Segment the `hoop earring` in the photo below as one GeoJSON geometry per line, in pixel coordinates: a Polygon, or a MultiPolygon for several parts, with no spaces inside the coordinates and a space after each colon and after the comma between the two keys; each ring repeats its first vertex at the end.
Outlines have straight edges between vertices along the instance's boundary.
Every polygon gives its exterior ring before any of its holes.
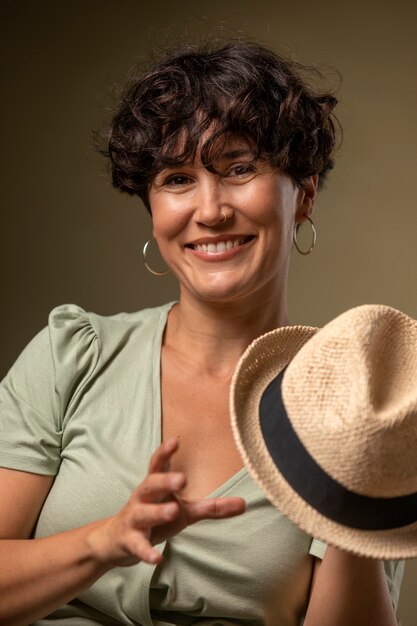
{"type": "Polygon", "coordinates": [[[226,222],[228,218],[226,212],[223,210],[221,210],[221,215],[222,217],[221,222],[224,223],[226,222]]]}
{"type": "Polygon", "coordinates": [[[153,270],[149,265],[147,261],[147,256],[146,258],[148,246],[153,242],[156,242],[156,238],[153,238],[149,240],[144,244],[142,255],[143,255],[143,261],[146,268],[150,273],[156,276],[163,276],[170,272],[170,268],[168,268],[162,272],[160,271],[153,270]]]}
{"type": "Polygon", "coordinates": [[[301,225],[301,223],[294,225],[293,238],[294,244],[298,252],[303,255],[307,255],[311,253],[315,246],[317,237],[317,232],[313,221],[309,216],[305,216],[309,222],[311,226],[312,232],[312,242],[310,248],[307,250],[302,250],[299,246],[297,238],[298,230],[301,225]]]}

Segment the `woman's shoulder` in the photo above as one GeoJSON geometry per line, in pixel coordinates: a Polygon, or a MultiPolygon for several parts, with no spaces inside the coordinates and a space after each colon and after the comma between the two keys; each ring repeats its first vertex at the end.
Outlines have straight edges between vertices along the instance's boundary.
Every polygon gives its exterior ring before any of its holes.
{"type": "Polygon", "coordinates": [[[94,336],[99,339],[101,335],[123,333],[129,327],[138,330],[145,326],[156,325],[161,322],[165,323],[169,311],[174,303],[170,302],[159,306],[148,308],[133,312],[122,312],[114,314],[104,315],[89,311],[75,304],[65,304],[55,307],[49,315],[48,324],[49,329],[52,334],[65,335],[66,340],[76,337],[80,339],[94,336]]]}
{"type": "Polygon", "coordinates": [[[174,302],[170,302],[162,305],[142,309],[137,311],[129,312],[121,312],[110,314],[101,314],[89,311],[76,304],[64,304],[54,307],[49,315],[49,322],[59,327],[66,325],[82,325],[88,322],[92,324],[94,320],[101,320],[111,322],[118,322],[139,323],[150,319],[157,318],[164,314],[167,314],[174,304],[174,302]]]}
{"type": "Polygon", "coordinates": [[[148,341],[157,334],[162,334],[166,321],[168,313],[174,303],[168,303],[163,305],[134,312],[124,312],[108,315],[103,315],[88,311],[75,304],[64,304],[53,309],[49,315],[48,326],[50,342],[55,362],[67,361],[73,354],[79,364],[90,354],[90,362],[93,355],[97,358],[112,354],[129,345],[133,340],[148,341]]]}
{"type": "Polygon", "coordinates": [[[75,304],[67,304],[56,307],[50,312],[48,327],[51,360],[53,365],[55,388],[60,399],[61,415],[65,413],[72,398],[79,395],[96,380],[103,378],[105,373],[110,374],[125,371],[128,364],[134,362],[140,365],[141,359],[151,359],[155,344],[162,336],[167,316],[173,303],[163,305],[131,313],[121,313],[110,315],[103,315],[87,311],[75,304]]]}

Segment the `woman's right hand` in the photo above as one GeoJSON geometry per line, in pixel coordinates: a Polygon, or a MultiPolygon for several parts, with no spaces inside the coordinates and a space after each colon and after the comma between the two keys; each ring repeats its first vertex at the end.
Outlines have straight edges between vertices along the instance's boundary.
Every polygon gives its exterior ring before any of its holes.
{"type": "Polygon", "coordinates": [[[186,501],[175,495],[186,485],[186,476],[182,473],[169,471],[170,459],[179,447],[176,439],[169,439],[156,450],[150,460],[148,474],[132,494],[125,506],[116,515],[94,524],[90,534],[85,538],[94,558],[110,567],[132,565],[142,561],[152,564],[162,561],[162,554],[153,546],[173,536],[191,524],[203,519],[220,519],[234,516],[245,512],[245,501],[240,498],[208,498],[196,501],[186,501]]]}
{"type": "Polygon", "coordinates": [[[54,478],[12,470],[0,469],[0,492],[9,515],[0,517],[0,623],[12,626],[22,626],[48,615],[87,589],[112,567],[132,565],[141,561],[153,564],[161,561],[162,556],[153,546],[164,541],[199,520],[232,517],[245,511],[245,502],[240,498],[209,498],[192,502],[182,500],[177,495],[187,481],[183,474],[169,471],[169,462],[179,445],[173,438],[162,444],[152,456],[147,476],[134,491],[124,507],[113,516],[61,533],[37,539],[28,539],[54,478]]]}

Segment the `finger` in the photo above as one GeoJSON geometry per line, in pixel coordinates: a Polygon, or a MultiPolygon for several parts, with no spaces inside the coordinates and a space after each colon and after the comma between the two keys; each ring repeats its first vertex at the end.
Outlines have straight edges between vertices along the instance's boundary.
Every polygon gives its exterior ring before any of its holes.
{"type": "Polygon", "coordinates": [[[125,546],[126,544],[126,549],[130,554],[147,563],[152,564],[159,563],[163,558],[161,553],[157,549],[153,547],[149,540],[140,532],[132,532],[126,539],[125,546]]]}
{"type": "Polygon", "coordinates": [[[184,474],[180,472],[171,472],[169,473],[157,473],[149,474],[135,490],[135,495],[140,501],[145,503],[152,502],[160,502],[168,496],[182,489],[186,483],[186,479],[184,474]]]}
{"type": "Polygon", "coordinates": [[[241,498],[232,497],[228,498],[210,498],[194,502],[189,502],[185,504],[188,519],[190,524],[205,519],[223,519],[233,517],[244,513],[246,509],[246,502],[241,498]]]}
{"type": "Polygon", "coordinates": [[[169,465],[172,455],[177,451],[179,443],[176,438],[171,437],[160,445],[156,450],[151,457],[149,465],[149,473],[160,472],[166,471],[166,469],[169,465]]]}
{"type": "Polygon", "coordinates": [[[167,524],[172,522],[179,516],[180,508],[178,502],[172,500],[171,502],[159,504],[149,504],[137,506],[131,513],[131,522],[134,527],[138,529],[149,531],[155,526],[167,524]]]}

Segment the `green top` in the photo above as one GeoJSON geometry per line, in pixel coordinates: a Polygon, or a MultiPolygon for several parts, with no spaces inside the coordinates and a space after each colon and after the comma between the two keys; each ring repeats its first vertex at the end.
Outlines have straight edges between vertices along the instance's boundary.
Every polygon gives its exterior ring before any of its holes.
{"type": "MultiPolygon", "coordinates": [[[[161,341],[171,303],[157,308],[108,317],[87,313],[72,304],[52,310],[48,328],[40,332],[23,352],[0,386],[0,466],[57,476],[39,517],[35,537],[48,536],[116,513],[125,503],[133,490],[146,474],[150,455],[161,441],[160,372],[161,341]]],[[[164,561],[157,567],[143,563],[127,568],[116,568],[104,575],[91,588],[45,619],[36,622],[37,626],[50,624],[119,626],[123,624],[150,626],[163,623],[208,625],[237,624],[256,626],[263,624],[264,605],[272,592],[277,607],[276,626],[298,626],[307,602],[314,555],[322,558],[325,546],[299,530],[269,504],[244,468],[210,496],[231,495],[245,498],[248,510],[243,516],[221,521],[203,521],[188,528],[161,547],[164,551],[164,561]]],[[[403,568],[389,561],[386,567],[393,600],[396,605],[403,568]]]]}

